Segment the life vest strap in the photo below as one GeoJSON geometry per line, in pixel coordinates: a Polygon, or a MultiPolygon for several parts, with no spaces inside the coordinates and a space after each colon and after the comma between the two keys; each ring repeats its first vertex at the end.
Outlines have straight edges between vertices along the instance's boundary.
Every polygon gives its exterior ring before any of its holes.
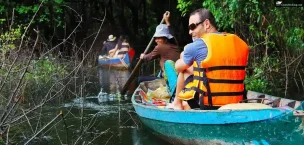
{"type": "Polygon", "coordinates": [[[212,96],[241,96],[242,95],[243,96],[244,95],[244,91],[240,91],[242,92],[213,92],[209,94],[212,96]]]}
{"type": "Polygon", "coordinates": [[[192,87],[188,88],[184,88],[183,91],[186,91],[193,90],[200,94],[204,94],[205,96],[205,92],[197,87],[192,87]]]}
{"type": "Polygon", "coordinates": [[[204,68],[197,67],[193,67],[193,71],[203,72],[207,70],[204,68]]]}
{"type": "Polygon", "coordinates": [[[207,71],[222,70],[245,70],[246,66],[216,66],[212,67],[206,68],[207,71]]]}
{"type": "MultiPolygon", "coordinates": [[[[241,84],[245,81],[243,80],[230,80],[216,79],[208,79],[209,81],[209,83],[221,83],[236,84],[241,84]]],[[[203,77],[197,76],[193,76],[194,81],[195,80],[203,81],[206,79],[203,77]]]]}
{"type": "Polygon", "coordinates": [[[215,67],[203,68],[197,67],[193,67],[194,72],[195,71],[202,72],[210,71],[221,70],[245,70],[246,66],[213,66],[215,67]]]}
{"type": "MultiPolygon", "coordinates": [[[[216,79],[208,78],[206,74],[208,72],[218,70],[245,70],[246,66],[213,66],[215,67],[203,68],[197,67],[193,67],[193,70],[197,72],[203,72],[203,76],[194,76],[193,79],[198,80],[204,82],[204,80],[208,80],[205,85],[206,89],[207,92],[203,92],[202,90],[197,87],[194,87],[188,88],[195,91],[199,93],[203,96],[207,96],[208,98],[208,104],[209,106],[213,106],[212,97],[217,96],[239,96],[244,95],[244,91],[238,92],[212,92],[212,89],[211,91],[209,83],[218,83],[237,84],[243,84],[244,82],[244,80],[232,80],[216,79]]],[[[202,107],[204,107],[203,105],[202,107]]]]}
{"type": "Polygon", "coordinates": [[[209,83],[221,83],[236,84],[243,84],[244,80],[230,80],[216,79],[209,79],[209,83]]]}
{"type": "Polygon", "coordinates": [[[199,76],[193,76],[194,81],[195,80],[204,81],[204,78],[199,76]]]}

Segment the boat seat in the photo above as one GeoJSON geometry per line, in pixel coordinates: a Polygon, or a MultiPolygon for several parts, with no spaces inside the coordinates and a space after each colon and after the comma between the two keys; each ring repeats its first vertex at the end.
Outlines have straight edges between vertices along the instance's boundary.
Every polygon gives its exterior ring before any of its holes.
{"type": "Polygon", "coordinates": [[[247,110],[262,109],[268,109],[272,108],[271,106],[260,103],[238,103],[234,104],[228,104],[220,107],[218,110],[247,110]]]}

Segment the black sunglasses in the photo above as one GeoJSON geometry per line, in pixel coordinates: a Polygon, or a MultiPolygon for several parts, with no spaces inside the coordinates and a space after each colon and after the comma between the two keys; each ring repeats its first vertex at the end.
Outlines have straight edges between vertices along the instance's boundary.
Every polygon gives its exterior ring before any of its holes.
{"type": "Polygon", "coordinates": [[[194,23],[190,24],[188,27],[189,29],[193,31],[194,30],[196,29],[198,25],[204,22],[205,21],[200,21],[202,22],[194,23]]]}

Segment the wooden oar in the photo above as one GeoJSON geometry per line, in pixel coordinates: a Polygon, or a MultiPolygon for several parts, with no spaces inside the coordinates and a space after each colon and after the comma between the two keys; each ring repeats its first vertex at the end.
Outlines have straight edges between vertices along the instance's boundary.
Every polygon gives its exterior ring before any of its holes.
{"type": "MultiPolygon", "coordinates": [[[[139,59],[138,63],[136,65],[131,73],[129,78],[125,84],[121,91],[121,93],[123,96],[126,92],[130,84],[134,78],[135,76],[135,72],[138,70],[141,65],[143,61],[142,59],[139,59]]],[[[154,41],[154,37],[152,37],[144,52],[145,55],[148,51],[153,41],[154,41]]],[[[164,18],[163,17],[160,23],[161,24],[164,22],[164,18]]],[[[166,15],[168,12],[167,10],[166,15]]]]}

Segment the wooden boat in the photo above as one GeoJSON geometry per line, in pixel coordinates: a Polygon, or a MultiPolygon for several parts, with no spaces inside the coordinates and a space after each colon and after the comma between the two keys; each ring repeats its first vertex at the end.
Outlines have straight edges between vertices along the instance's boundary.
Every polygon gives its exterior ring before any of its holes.
{"type": "MultiPolygon", "coordinates": [[[[294,120],[295,118],[292,113],[295,110],[303,110],[304,106],[304,102],[281,98],[260,93],[251,91],[247,92],[247,102],[255,100],[259,103],[267,104],[271,107],[262,109],[255,108],[247,109],[246,108],[240,109],[205,110],[177,110],[167,109],[159,105],[146,105],[145,100],[146,96],[145,92],[147,85],[143,85],[141,84],[134,93],[132,97],[132,103],[138,116],[139,116],[142,122],[157,135],[170,143],[179,144],[229,144],[266,144],[270,141],[266,140],[277,136],[282,138],[288,133],[294,131],[298,126],[293,123],[288,124],[285,120],[294,120]]],[[[304,141],[304,138],[298,137],[304,141]]],[[[244,103],[239,103],[243,105],[244,103]]]]}
{"type": "Polygon", "coordinates": [[[135,54],[135,53],[134,49],[130,49],[127,54],[126,54],[124,58],[120,59],[122,58],[109,58],[107,57],[99,58],[98,61],[99,66],[104,67],[108,67],[120,69],[129,69],[131,63],[135,54]]]}

